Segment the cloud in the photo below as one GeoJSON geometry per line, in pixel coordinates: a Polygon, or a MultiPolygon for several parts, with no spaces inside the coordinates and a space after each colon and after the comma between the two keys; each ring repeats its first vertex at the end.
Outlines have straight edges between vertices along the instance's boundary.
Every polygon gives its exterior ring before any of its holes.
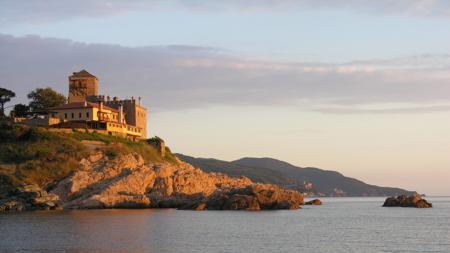
{"type": "Polygon", "coordinates": [[[243,11],[262,10],[273,10],[271,11],[281,10],[285,11],[287,10],[316,9],[335,9],[380,14],[391,14],[398,15],[450,17],[450,2],[443,0],[379,0],[375,1],[371,0],[230,0],[228,1],[175,1],[179,4],[193,8],[215,10],[234,10],[238,9],[243,11]]]}
{"type": "Polygon", "coordinates": [[[132,1],[112,0],[83,0],[71,1],[49,0],[35,0],[31,1],[19,0],[0,0],[0,24],[4,25],[20,23],[43,23],[71,19],[80,17],[97,18],[120,15],[125,15],[137,11],[145,11],[150,12],[163,9],[183,9],[191,11],[240,11],[244,12],[255,11],[297,11],[307,9],[344,10],[353,12],[375,14],[401,15],[425,17],[450,17],[450,2],[446,0],[335,0],[229,0],[225,1],[187,0],[136,0],[132,1]]]}
{"type": "MultiPolygon", "coordinates": [[[[118,95],[122,97],[141,96],[145,105],[157,111],[202,108],[210,106],[295,106],[301,109],[338,113],[353,110],[361,106],[376,104],[397,103],[412,104],[404,110],[423,111],[423,106],[427,106],[428,111],[448,110],[448,107],[432,107],[439,103],[450,101],[450,56],[444,55],[433,56],[427,55],[385,60],[371,60],[338,64],[289,62],[285,63],[249,60],[241,58],[226,51],[212,48],[195,47],[179,45],[167,46],[138,47],[134,48],[115,45],[80,43],[62,39],[42,38],[37,36],[15,37],[7,35],[0,35],[0,86],[14,90],[19,96],[17,101],[25,101],[26,93],[37,87],[50,86],[67,95],[67,77],[72,72],[86,69],[98,77],[100,84],[100,92],[107,95],[118,95]]],[[[391,111],[398,111],[398,107],[392,107],[391,111]]],[[[391,108],[381,108],[387,112],[391,108]]]]}
{"type": "Polygon", "coordinates": [[[138,2],[130,3],[123,1],[91,0],[65,1],[51,0],[22,1],[7,0],[0,0],[0,24],[27,23],[42,23],[46,22],[70,19],[78,17],[101,17],[125,14],[132,10],[137,10],[139,6],[138,2]]]}
{"type": "Polygon", "coordinates": [[[442,105],[432,105],[412,106],[400,108],[394,106],[391,108],[382,108],[386,105],[380,105],[381,108],[375,108],[376,109],[369,108],[347,107],[343,106],[337,107],[334,106],[311,109],[313,111],[324,113],[337,114],[397,114],[424,113],[450,111],[450,104],[442,105]]]}

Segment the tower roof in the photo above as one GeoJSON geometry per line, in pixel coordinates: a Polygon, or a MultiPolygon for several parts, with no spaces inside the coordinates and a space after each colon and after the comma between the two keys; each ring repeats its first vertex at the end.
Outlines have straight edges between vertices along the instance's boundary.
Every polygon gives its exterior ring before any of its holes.
{"type": "Polygon", "coordinates": [[[73,72],[72,78],[73,77],[92,77],[96,78],[95,76],[91,74],[87,71],[84,69],[78,72],[73,72]]]}

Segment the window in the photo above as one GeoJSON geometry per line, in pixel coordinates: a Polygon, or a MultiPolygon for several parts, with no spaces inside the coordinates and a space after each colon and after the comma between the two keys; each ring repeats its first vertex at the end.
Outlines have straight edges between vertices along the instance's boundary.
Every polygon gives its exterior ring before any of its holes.
{"type": "Polygon", "coordinates": [[[90,119],[89,118],[89,112],[86,112],[86,118],[90,119]]]}
{"type": "Polygon", "coordinates": [[[67,113],[65,113],[64,116],[65,119],[67,119],[67,113]]]}
{"type": "Polygon", "coordinates": [[[80,111],[79,116],[79,118],[82,118],[82,113],[80,111]]]}
{"type": "Polygon", "coordinates": [[[73,120],[74,116],[74,113],[71,113],[71,117],[73,120]]]}

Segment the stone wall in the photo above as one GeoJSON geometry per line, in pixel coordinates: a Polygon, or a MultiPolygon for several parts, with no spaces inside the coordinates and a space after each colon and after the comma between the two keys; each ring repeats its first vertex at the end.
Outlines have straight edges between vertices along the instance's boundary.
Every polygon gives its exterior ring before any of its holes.
{"type": "Polygon", "coordinates": [[[69,79],[69,94],[68,101],[69,103],[78,102],[82,102],[86,101],[86,97],[89,96],[98,96],[98,82],[97,78],[93,77],[82,77],[70,76],[69,79]]]}
{"type": "Polygon", "coordinates": [[[119,110],[119,106],[122,104],[125,115],[125,119],[127,124],[138,127],[143,129],[142,138],[145,139],[147,135],[147,110],[138,103],[137,103],[135,99],[128,99],[124,100],[109,100],[105,101],[105,105],[119,110]]]}

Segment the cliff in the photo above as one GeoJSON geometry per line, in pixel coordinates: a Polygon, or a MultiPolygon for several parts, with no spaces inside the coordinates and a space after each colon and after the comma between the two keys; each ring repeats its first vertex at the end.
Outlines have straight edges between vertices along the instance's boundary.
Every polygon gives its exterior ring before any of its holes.
{"type": "MultiPolygon", "coordinates": [[[[15,210],[99,208],[173,208],[203,210],[224,210],[297,209],[303,202],[303,196],[297,191],[285,190],[277,186],[266,184],[255,184],[246,177],[233,178],[220,173],[207,173],[175,158],[168,148],[163,157],[147,143],[134,143],[114,137],[108,137],[85,133],[56,133],[43,129],[10,127],[8,130],[9,136],[6,142],[0,144],[0,178],[2,185],[0,192],[0,211],[15,210]],[[49,147],[49,152],[44,152],[44,147],[49,147]]],[[[6,130],[2,129],[4,135],[6,130]]]]}

